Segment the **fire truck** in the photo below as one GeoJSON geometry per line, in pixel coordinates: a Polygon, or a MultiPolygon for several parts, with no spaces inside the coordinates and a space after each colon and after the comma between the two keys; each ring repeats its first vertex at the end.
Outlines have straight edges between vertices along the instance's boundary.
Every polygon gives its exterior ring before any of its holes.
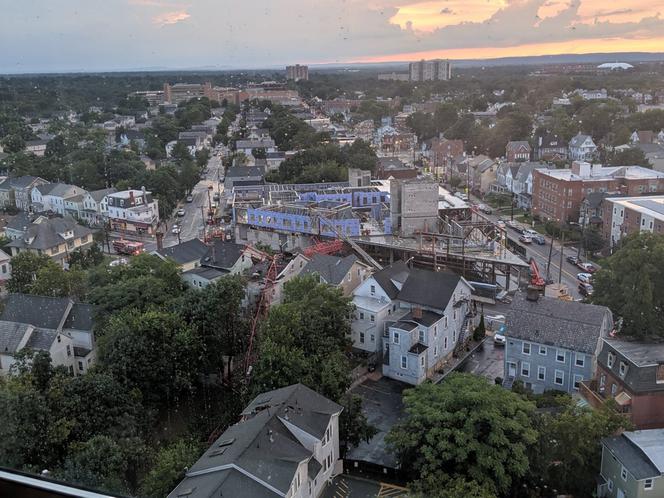
{"type": "Polygon", "coordinates": [[[121,239],[113,241],[112,245],[117,254],[130,255],[139,255],[145,251],[143,243],[124,240],[121,239]]]}

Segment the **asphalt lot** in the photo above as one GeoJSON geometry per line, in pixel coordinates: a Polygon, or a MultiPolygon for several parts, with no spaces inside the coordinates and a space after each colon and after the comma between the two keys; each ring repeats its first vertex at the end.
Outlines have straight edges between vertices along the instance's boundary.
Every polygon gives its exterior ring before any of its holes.
{"type": "Polygon", "coordinates": [[[322,494],[321,498],[399,498],[409,496],[405,488],[388,484],[347,475],[340,475],[335,477],[322,494]]]}

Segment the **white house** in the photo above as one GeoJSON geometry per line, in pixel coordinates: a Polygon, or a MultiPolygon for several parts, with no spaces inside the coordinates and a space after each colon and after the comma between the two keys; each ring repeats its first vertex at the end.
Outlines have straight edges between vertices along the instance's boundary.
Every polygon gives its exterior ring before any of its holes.
{"type": "Polygon", "coordinates": [[[59,183],[47,183],[45,184],[36,186],[31,192],[33,211],[40,212],[50,211],[61,215],[70,214],[74,216],[79,217],[82,206],[83,197],[86,191],[78,186],[59,183]]]}
{"type": "Polygon", "coordinates": [[[152,193],[144,189],[135,191],[134,189],[112,193],[107,195],[108,219],[112,230],[122,232],[136,234],[146,234],[151,235],[155,233],[159,218],[158,201],[152,197],[152,193]]]}
{"type": "Polygon", "coordinates": [[[118,192],[115,188],[108,188],[94,191],[86,192],[82,200],[82,209],[80,213],[80,218],[95,226],[102,225],[105,221],[108,215],[108,195],[118,192]]]}
{"type": "Polygon", "coordinates": [[[583,161],[588,161],[593,158],[597,151],[597,147],[593,140],[590,136],[579,133],[579,134],[572,138],[569,143],[569,155],[572,160],[583,161]]]}

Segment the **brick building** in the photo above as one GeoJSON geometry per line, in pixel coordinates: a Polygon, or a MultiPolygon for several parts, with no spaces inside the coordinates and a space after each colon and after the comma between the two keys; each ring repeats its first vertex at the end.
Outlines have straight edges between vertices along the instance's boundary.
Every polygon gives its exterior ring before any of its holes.
{"type": "Polygon", "coordinates": [[[571,169],[538,169],[533,172],[533,213],[545,219],[551,219],[557,221],[579,221],[581,204],[586,195],[593,192],[607,192],[633,196],[648,193],[664,193],[664,173],[659,172],[637,166],[604,167],[598,164],[592,164],[584,162],[574,162],[571,169]]]}
{"type": "Polygon", "coordinates": [[[603,221],[602,225],[604,238],[609,242],[610,247],[615,246],[622,237],[633,233],[648,232],[659,234],[664,234],[664,194],[654,196],[632,197],[611,197],[604,199],[602,210],[603,221]]]}
{"type": "Polygon", "coordinates": [[[529,161],[531,154],[531,148],[530,144],[526,141],[509,141],[506,147],[506,157],[508,162],[512,162],[529,161]]]}
{"type": "Polygon", "coordinates": [[[433,138],[431,144],[431,156],[434,167],[438,168],[450,166],[453,160],[464,153],[464,144],[462,140],[451,140],[443,138],[433,138]]]}
{"type": "Polygon", "coordinates": [[[286,69],[286,79],[296,81],[305,80],[309,80],[309,69],[307,65],[303,65],[295,64],[297,65],[287,66],[286,69]]]}

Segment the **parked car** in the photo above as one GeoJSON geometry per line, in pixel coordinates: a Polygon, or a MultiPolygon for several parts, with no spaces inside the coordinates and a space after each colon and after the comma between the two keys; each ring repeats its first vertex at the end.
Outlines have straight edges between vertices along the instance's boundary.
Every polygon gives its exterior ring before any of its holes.
{"type": "Polygon", "coordinates": [[[511,220],[506,222],[507,227],[508,227],[514,230],[519,233],[521,233],[523,232],[523,228],[516,222],[511,220]]]}
{"type": "Polygon", "coordinates": [[[479,204],[478,206],[478,210],[483,213],[486,214],[492,214],[492,208],[486,204],[479,204]]]}
{"type": "Polygon", "coordinates": [[[186,198],[186,202],[188,203],[192,203],[193,201],[193,197],[192,195],[188,195],[186,198]]]}
{"type": "Polygon", "coordinates": [[[567,262],[568,262],[573,265],[578,265],[581,261],[578,257],[574,256],[567,256],[566,258],[567,262]]]}
{"type": "Polygon", "coordinates": [[[580,294],[585,297],[588,297],[592,295],[594,291],[594,289],[592,285],[588,283],[583,283],[583,282],[579,284],[578,289],[580,294]]]}
{"type": "Polygon", "coordinates": [[[527,234],[524,233],[519,236],[519,241],[525,244],[531,244],[533,240],[531,236],[527,234]]]}
{"type": "Polygon", "coordinates": [[[179,234],[181,231],[181,227],[177,226],[179,225],[174,225],[172,228],[171,233],[174,234],[179,234]]]}
{"type": "Polygon", "coordinates": [[[498,315],[485,315],[485,326],[490,330],[496,330],[500,328],[505,322],[505,315],[500,314],[498,315]]]}
{"type": "Polygon", "coordinates": [[[213,201],[218,201],[220,200],[220,196],[219,193],[215,193],[213,196],[213,201]]]}
{"type": "Polygon", "coordinates": [[[506,342],[506,337],[502,334],[498,333],[494,333],[494,344],[497,346],[505,346],[506,342]]]}
{"type": "Polygon", "coordinates": [[[596,271],[596,268],[590,263],[584,262],[580,262],[576,264],[580,269],[584,270],[584,272],[592,274],[596,271]]]}
{"type": "Polygon", "coordinates": [[[468,195],[462,192],[457,192],[453,195],[456,197],[464,201],[468,201],[468,195]]]}
{"type": "Polygon", "coordinates": [[[580,282],[589,284],[592,280],[592,275],[589,273],[577,273],[577,278],[580,282]]]}
{"type": "Polygon", "coordinates": [[[537,243],[539,245],[545,245],[546,241],[544,237],[533,229],[525,229],[523,233],[527,235],[529,235],[533,242],[537,243]]]}
{"type": "Polygon", "coordinates": [[[178,208],[176,215],[179,217],[184,217],[186,214],[186,212],[184,208],[180,208],[179,210],[178,208]]]}
{"type": "Polygon", "coordinates": [[[496,224],[499,228],[504,229],[506,228],[506,225],[504,220],[500,219],[496,221],[496,224]]]}

